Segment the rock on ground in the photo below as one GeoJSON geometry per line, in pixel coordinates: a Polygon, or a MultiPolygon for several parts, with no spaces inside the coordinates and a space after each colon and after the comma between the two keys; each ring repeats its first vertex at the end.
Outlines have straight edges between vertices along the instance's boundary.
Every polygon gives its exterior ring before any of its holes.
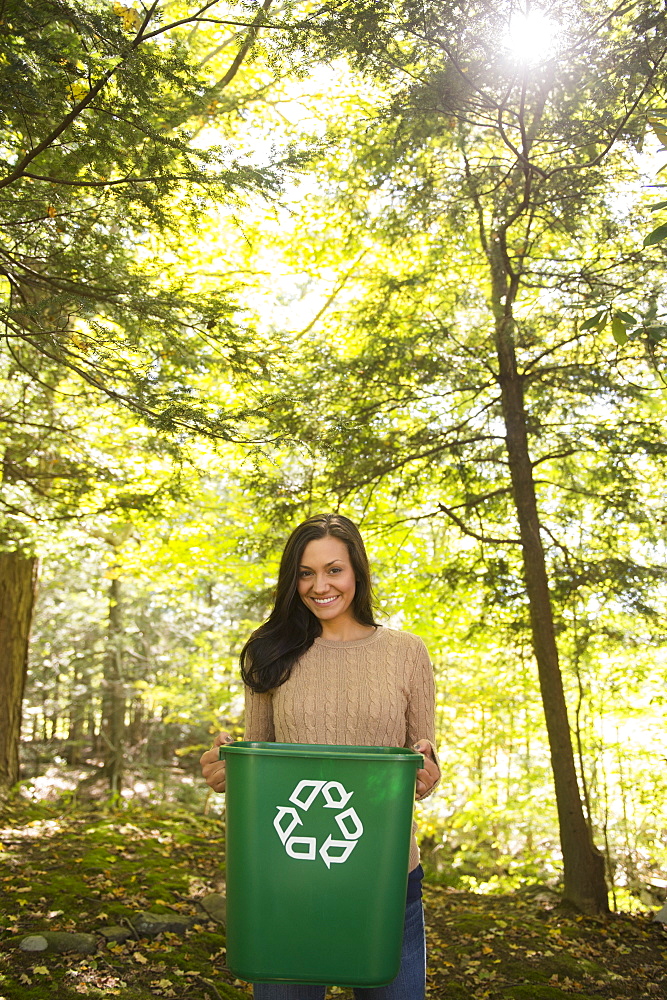
{"type": "Polygon", "coordinates": [[[94,934],[83,933],[54,931],[52,932],[46,931],[38,935],[32,935],[25,938],[18,944],[21,950],[31,952],[42,952],[46,951],[56,953],[75,952],[79,954],[93,954],[97,949],[97,940],[94,934]]]}
{"type": "Polygon", "coordinates": [[[126,928],[116,925],[100,927],[98,933],[104,937],[106,941],[111,942],[123,943],[131,936],[131,932],[126,928]]]}
{"type": "Polygon", "coordinates": [[[30,935],[20,940],[19,947],[22,951],[29,952],[39,952],[46,951],[48,947],[48,943],[46,939],[43,935],[30,935]]]}
{"type": "Polygon", "coordinates": [[[211,893],[198,901],[202,908],[211,919],[223,925],[226,925],[226,897],[220,893],[211,893]]]}
{"type": "Polygon", "coordinates": [[[142,911],[137,914],[133,920],[133,925],[138,934],[148,937],[154,937],[161,933],[166,932],[184,934],[186,930],[190,928],[194,922],[193,918],[184,915],[169,913],[155,913],[148,911],[142,911]]]}

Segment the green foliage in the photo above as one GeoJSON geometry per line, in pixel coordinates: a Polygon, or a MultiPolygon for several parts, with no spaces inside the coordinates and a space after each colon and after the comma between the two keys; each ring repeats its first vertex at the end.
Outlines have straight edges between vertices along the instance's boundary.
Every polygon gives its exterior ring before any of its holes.
{"type": "MultiPolygon", "coordinates": [[[[203,491],[197,496],[164,506],[159,516],[154,511],[135,514],[123,541],[114,535],[114,523],[98,518],[95,533],[70,530],[53,561],[47,563],[42,578],[40,600],[35,619],[30,674],[30,693],[24,708],[26,728],[38,745],[45,741],[47,759],[59,754],[71,755],[83,765],[100,746],[106,663],[109,589],[111,578],[119,583],[123,629],[123,690],[127,703],[126,759],[135,776],[140,768],[156,784],[154,794],[158,799],[164,790],[165,770],[183,780],[182,796],[187,797],[200,754],[211,744],[211,733],[223,727],[233,730],[242,712],[243,698],[234,658],[255,621],[243,600],[243,568],[234,545],[237,527],[229,511],[224,534],[214,495],[203,491]]],[[[247,589],[256,581],[256,567],[248,567],[247,589]]],[[[192,801],[201,806],[204,786],[200,786],[192,801]]]]}
{"type": "Polygon", "coordinates": [[[74,424],[66,399],[76,398],[75,407],[101,408],[108,404],[128,408],[162,434],[198,430],[224,438],[238,419],[232,404],[208,400],[202,381],[212,377],[233,384],[239,371],[257,371],[258,354],[251,363],[231,323],[233,285],[204,289],[185,279],[175,257],[184,235],[200,225],[217,201],[236,203],[244,192],[276,191],[277,171],[240,164],[229,147],[193,143],[196,125],[210,103],[214,77],[186,40],[203,16],[196,4],[185,5],[172,25],[154,11],[141,18],[130,8],[98,2],[25,4],[16,0],[4,6],[0,38],[0,91],[2,98],[0,177],[0,208],[2,212],[0,314],[7,333],[1,365],[6,384],[3,405],[11,420],[3,451],[9,456],[9,479],[27,483],[33,492],[59,478],[59,501],[73,506],[93,472],[83,450],[68,448],[74,424]]]}
{"type": "Polygon", "coordinates": [[[242,44],[230,72],[221,73],[219,49],[238,42],[221,10],[221,26],[212,30],[201,4],[181,4],[167,15],[155,7],[144,16],[131,7],[92,0],[75,4],[13,0],[4,6],[0,34],[0,213],[0,318],[7,333],[0,353],[3,475],[3,545],[42,549],[54,521],[113,513],[123,521],[140,509],[155,512],[179,495],[186,440],[195,432],[222,439],[238,434],[247,410],[239,393],[266,368],[265,352],[258,340],[251,346],[235,315],[236,282],[215,274],[204,281],[185,249],[197,232],[216,237],[208,219],[223,206],[238,205],[251,191],[256,198],[275,195],[281,171],[271,163],[260,168],[239,160],[232,143],[200,138],[201,129],[224,117],[229,135],[237,104],[219,99],[233,81],[240,101],[237,76],[249,45],[242,44]],[[150,428],[137,431],[123,411],[150,428]],[[212,382],[225,390],[211,393],[212,382]]]}
{"type": "MultiPolygon", "coordinates": [[[[648,120],[650,127],[662,145],[662,151],[667,150],[667,130],[663,124],[667,119],[667,109],[658,109],[652,113],[648,120]]],[[[663,223],[650,232],[645,238],[643,242],[643,247],[648,247],[653,246],[663,241],[667,236],[667,224],[663,223]]],[[[667,205],[667,202],[663,201],[650,206],[652,212],[664,209],[667,205]]],[[[657,184],[656,187],[665,187],[666,185],[657,184]]],[[[664,171],[664,167],[658,172],[660,173],[664,171]]]]}
{"type": "Polygon", "coordinates": [[[241,691],[235,662],[240,646],[269,607],[280,546],[291,526],[315,510],[340,509],[361,522],[374,567],[382,621],[422,634],[435,658],[444,780],[438,794],[420,807],[424,854],[434,875],[450,886],[491,893],[559,875],[557,824],[507,460],[499,375],[492,340],[499,306],[489,252],[500,244],[514,316],[513,335],[579,775],[620,907],[666,871],[662,723],[665,710],[664,397],[657,374],[665,335],[661,261],[636,254],[644,213],[636,207],[637,150],[654,90],[662,85],[663,12],[651,3],[604,21],[590,5],[569,17],[563,51],[532,69],[504,55],[497,44],[508,26],[505,5],[364,4],[282,9],[251,71],[224,85],[230,49],[241,52],[233,29],[194,22],[140,42],[132,9],[98,5],[43,6],[4,25],[7,59],[31,51],[24,81],[6,71],[6,177],[20,164],[26,142],[20,107],[35,109],[36,140],[51,133],[84,100],[77,118],[3,191],[13,232],[5,310],[11,333],[5,364],[5,501],[14,534],[29,533],[47,554],[35,623],[25,721],[29,751],[47,759],[79,749],[81,773],[94,776],[99,759],[110,575],[116,574],[123,596],[128,794],[161,796],[167,769],[183,782],[181,797],[201,809],[205,789],[194,783],[199,753],[219,725],[241,733],[241,691]],[[277,182],[266,148],[316,145],[318,152],[272,205],[277,182]],[[321,58],[330,61],[306,79],[286,75],[286,66],[321,58]],[[120,67],[96,95],[91,92],[112,65],[120,67]],[[79,526],[54,529],[75,514],[79,526]],[[196,427],[207,440],[185,440],[196,427]]]}
{"type": "MultiPolygon", "coordinates": [[[[627,229],[637,221],[632,209],[623,218],[617,204],[636,181],[643,110],[665,75],[660,60],[649,66],[643,42],[659,57],[663,26],[656,6],[604,27],[588,9],[568,24],[560,57],[537,67],[518,66],[497,52],[504,8],[489,4],[435,19],[434,8],[401,7],[401,32],[394,32],[384,7],[374,10],[377,46],[367,48],[368,6],[353,4],[339,23],[331,15],[328,39],[311,44],[349,47],[356,65],[372,71],[376,90],[356,101],[345,98],[330,129],[339,150],[315,166],[317,182],[294,196],[299,218],[276,243],[293,268],[292,303],[308,315],[296,335],[300,359],[287,366],[266,427],[275,436],[244,482],[270,511],[270,538],[311,511],[332,506],[361,519],[395,620],[424,634],[438,654],[438,673],[454,708],[439,719],[451,765],[445,784],[449,801],[432,822],[446,846],[462,830],[468,851],[487,839],[504,859],[513,854],[505,831],[521,829],[518,853],[530,853],[533,835],[554,853],[549,806],[537,818],[529,804],[548,796],[546,754],[525,641],[530,624],[505,443],[502,385],[492,336],[503,314],[510,320],[568,701],[581,747],[578,761],[596,833],[610,835],[609,872],[620,880],[631,879],[617,821],[630,786],[618,787],[616,744],[603,722],[627,717],[623,695],[602,698],[610,683],[609,658],[620,657],[630,685],[642,689],[653,653],[662,678],[664,572],[660,489],[664,474],[664,407],[656,374],[664,306],[659,268],[639,256],[627,229]],[[618,796],[607,814],[605,786],[609,778],[618,796]],[[500,778],[505,753],[511,761],[507,793],[500,778]],[[448,656],[461,659],[448,691],[448,656]],[[624,307],[602,306],[612,286],[624,307]]],[[[660,746],[651,734],[639,751],[655,770],[660,746]]],[[[640,867],[652,856],[653,832],[642,845],[640,867]]],[[[660,708],[647,713],[656,725],[660,708]]]]}

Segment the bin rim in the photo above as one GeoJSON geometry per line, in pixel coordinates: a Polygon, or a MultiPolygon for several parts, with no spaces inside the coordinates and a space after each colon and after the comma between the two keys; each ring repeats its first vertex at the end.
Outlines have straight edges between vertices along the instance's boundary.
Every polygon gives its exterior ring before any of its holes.
{"type": "Polygon", "coordinates": [[[219,746],[219,759],[224,760],[227,755],[274,755],[278,752],[283,757],[336,759],[343,757],[350,760],[367,760],[403,761],[423,767],[423,755],[411,748],[351,745],[307,744],[252,741],[236,741],[236,742],[219,746]]]}

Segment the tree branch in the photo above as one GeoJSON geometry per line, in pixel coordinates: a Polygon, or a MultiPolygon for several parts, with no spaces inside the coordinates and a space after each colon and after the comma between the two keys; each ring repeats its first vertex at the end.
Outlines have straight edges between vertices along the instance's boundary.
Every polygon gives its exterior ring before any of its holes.
{"type": "MultiPolygon", "coordinates": [[[[89,187],[98,188],[107,187],[125,184],[140,183],[156,183],[160,181],[170,181],[193,180],[193,178],[187,175],[177,175],[145,177],[138,177],[128,176],[123,178],[107,181],[91,181],[67,180],[60,178],[36,174],[24,170],[23,176],[40,181],[55,184],[76,187],[89,187]]],[[[214,176],[210,180],[215,180],[214,176]]]]}
{"type": "Polygon", "coordinates": [[[244,59],[255,40],[265,18],[266,14],[274,0],[264,0],[262,7],[258,11],[248,32],[245,40],[238,52],[231,65],[220,81],[212,88],[216,91],[223,90],[232,80],[236,75],[244,59]]]}
{"type": "Polygon", "coordinates": [[[521,545],[521,539],[517,538],[500,538],[479,533],[468,527],[464,521],[454,513],[452,509],[440,502],[437,508],[448,517],[467,535],[474,538],[480,542],[492,544],[502,544],[521,545]]]}
{"type": "MultiPolygon", "coordinates": [[[[152,32],[146,33],[146,29],[158,5],[159,0],[155,0],[147,10],[142,23],[126,54],[114,66],[110,67],[52,131],[27,153],[23,157],[9,174],[0,179],[0,190],[25,175],[28,165],[50,147],[89,106],[114,76],[134,53],[140,44],[165,33],[177,26],[197,19],[219,0],[210,0],[192,17],[165,25],[152,32]]],[[[249,49],[256,37],[266,12],[274,0],[265,0],[262,8],[248,26],[250,30],[247,38],[226,74],[217,86],[218,90],[227,85],[236,74],[249,49]]]]}
{"type": "Polygon", "coordinates": [[[653,81],[659,67],[667,54],[667,47],[665,47],[654,65],[651,73],[645,82],[638,95],[613,132],[602,152],[592,159],[582,164],[568,164],[555,168],[546,175],[549,180],[556,175],[565,171],[585,169],[596,166],[606,157],[614,145],[620,134],[634,113],[653,81]]]}

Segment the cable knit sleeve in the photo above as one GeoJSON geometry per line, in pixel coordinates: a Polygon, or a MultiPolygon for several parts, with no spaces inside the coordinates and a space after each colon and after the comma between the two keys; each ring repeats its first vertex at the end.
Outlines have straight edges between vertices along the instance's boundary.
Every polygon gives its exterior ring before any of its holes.
{"type": "Polygon", "coordinates": [[[245,691],[245,740],[265,742],[275,742],[275,731],[273,715],[273,702],[271,693],[256,693],[246,686],[245,691]]]}
{"type": "Polygon", "coordinates": [[[422,641],[418,639],[410,682],[406,724],[406,746],[411,747],[420,740],[427,740],[431,745],[435,761],[440,770],[440,766],[435,741],[435,687],[434,674],[427,649],[422,641]]]}

